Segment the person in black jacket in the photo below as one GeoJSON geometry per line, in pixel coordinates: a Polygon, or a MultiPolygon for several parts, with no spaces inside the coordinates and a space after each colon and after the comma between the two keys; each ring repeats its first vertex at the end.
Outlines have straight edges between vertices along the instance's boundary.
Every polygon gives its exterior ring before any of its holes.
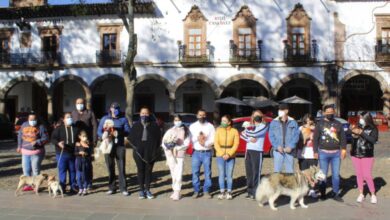
{"type": "Polygon", "coordinates": [[[375,187],[372,176],[372,170],[374,162],[374,145],[378,139],[378,130],[373,121],[371,114],[367,112],[364,112],[359,115],[359,125],[351,127],[352,132],[353,140],[352,140],[351,155],[356,174],[358,189],[360,193],[357,199],[359,203],[363,201],[364,197],[363,193],[364,181],[367,183],[369,190],[371,194],[371,203],[377,203],[377,198],[375,192],[375,187]]]}
{"type": "Polygon", "coordinates": [[[56,156],[60,185],[65,192],[66,184],[67,173],[69,173],[69,184],[71,188],[71,193],[77,192],[75,161],[74,150],[75,152],[75,144],[78,138],[78,130],[76,126],[74,126],[72,118],[70,113],[65,113],[64,116],[63,123],[53,131],[51,138],[51,142],[55,145],[56,156]]]}
{"type": "Polygon", "coordinates": [[[150,184],[152,180],[152,170],[155,162],[158,158],[160,154],[161,136],[161,131],[158,125],[150,119],[150,110],[146,107],[140,108],[140,121],[136,122],[133,126],[129,136],[129,141],[133,148],[133,155],[137,168],[137,175],[139,186],[140,186],[139,199],[144,199],[145,197],[149,199],[153,199],[154,197],[150,190],[150,184]]]}

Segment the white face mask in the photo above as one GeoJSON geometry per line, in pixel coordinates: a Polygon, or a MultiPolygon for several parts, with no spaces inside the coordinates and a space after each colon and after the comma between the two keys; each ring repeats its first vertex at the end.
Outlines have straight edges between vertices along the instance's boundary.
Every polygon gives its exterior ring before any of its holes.
{"type": "Polygon", "coordinates": [[[66,118],[65,120],[65,124],[68,126],[72,125],[73,122],[72,118],[66,118]]]}
{"type": "Polygon", "coordinates": [[[364,127],[365,126],[365,122],[364,119],[360,118],[359,120],[359,124],[364,127]]]}
{"type": "Polygon", "coordinates": [[[81,141],[85,142],[89,139],[85,136],[82,136],[80,139],[81,141]]]}
{"type": "Polygon", "coordinates": [[[76,108],[79,112],[80,111],[84,110],[84,104],[76,104],[76,108]]]}
{"type": "Polygon", "coordinates": [[[28,121],[30,126],[36,127],[35,126],[37,125],[37,121],[35,120],[30,120],[32,121],[28,121]]]}
{"type": "Polygon", "coordinates": [[[174,126],[176,127],[180,127],[182,125],[182,121],[174,121],[174,126]]]}
{"type": "Polygon", "coordinates": [[[285,111],[281,110],[279,110],[278,113],[278,117],[284,117],[286,115],[285,111]]]}

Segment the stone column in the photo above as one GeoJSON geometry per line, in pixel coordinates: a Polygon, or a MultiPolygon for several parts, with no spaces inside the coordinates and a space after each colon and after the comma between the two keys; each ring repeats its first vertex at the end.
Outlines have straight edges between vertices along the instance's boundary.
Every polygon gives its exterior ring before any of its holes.
{"type": "Polygon", "coordinates": [[[214,126],[217,126],[219,124],[220,112],[220,108],[219,104],[214,102],[214,106],[213,117],[213,122],[214,126]]]}
{"type": "Polygon", "coordinates": [[[4,99],[0,99],[0,114],[5,114],[5,100],[4,99]]]}
{"type": "Polygon", "coordinates": [[[383,110],[384,114],[389,116],[390,118],[390,89],[387,89],[384,93],[383,98],[382,96],[383,100],[383,110]]]}
{"type": "Polygon", "coordinates": [[[174,115],[175,111],[175,97],[171,97],[173,96],[169,97],[169,110],[168,108],[169,114],[170,116],[174,115]]]}
{"type": "Polygon", "coordinates": [[[52,123],[54,119],[53,116],[54,118],[53,113],[53,100],[51,96],[49,94],[47,97],[47,115],[48,119],[47,117],[49,123],[52,123]]]}

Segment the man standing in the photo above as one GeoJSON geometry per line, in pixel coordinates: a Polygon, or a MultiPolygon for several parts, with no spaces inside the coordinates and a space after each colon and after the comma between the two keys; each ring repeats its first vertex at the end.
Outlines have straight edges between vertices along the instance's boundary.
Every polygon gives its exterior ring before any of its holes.
{"type": "MultiPolygon", "coordinates": [[[[335,201],[343,202],[343,200],[340,196],[339,193],[340,175],[339,177],[340,165],[340,158],[343,159],[346,157],[346,135],[344,131],[343,127],[341,123],[335,119],[335,109],[334,105],[326,105],[324,108],[324,117],[317,124],[314,133],[314,149],[315,157],[319,158],[319,162],[321,170],[327,175],[329,164],[331,164],[332,170],[332,182],[333,192],[331,196],[335,201]]],[[[326,181],[322,181],[320,186],[321,198],[322,200],[326,199],[325,192],[326,194],[326,181]]]]}
{"type": "Polygon", "coordinates": [[[299,130],[297,122],[292,118],[288,116],[289,109],[287,104],[280,104],[279,107],[278,116],[271,122],[269,132],[269,136],[274,152],[273,151],[274,159],[274,172],[278,173],[282,171],[284,164],[286,173],[294,173],[294,158],[292,153],[294,149],[295,149],[299,139],[299,130]]]}
{"type": "Polygon", "coordinates": [[[212,183],[211,178],[211,168],[212,152],[212,148],[214,141],[215,128],[212,124],[206,121],[206,111],[201,109],[197,114],[198,121],[192,124],[189,128],[193,145],[192,166],[192,182],[194,189],[193,199],[200,197],[200,178],[199,180],[200,173],[200,169],[203,163],[204,168],[205,180],[203,188],[203,192],[207,198],[211,198],[209,191],[211,187],[212,183]]]}
{"type": "MultiPolygon", "coordinates": [[[[92,146],[95,146],[97,142],[97,123],[94,112],[92,111],[87,109],[86,106],[85,100],[82,98],[78,98],[75,104],[76,108],[72,113],[72,118],[74,121],[75,125],[78,129],[79,131],[84,130],[86,131],[88,136],[88,140],[92,141],[92,146]]],[[[92,161],[88,159],[87,163],[89,163],[87,167],[89,167],[88,171],[86,171],[87,175],[87,180],[88,188],[92,188],[93,172],[92,161]]],[[[89,150],[88,155],[92,155],[94,152],[93,153],[93,148],[89,148],[89,150]]]]}

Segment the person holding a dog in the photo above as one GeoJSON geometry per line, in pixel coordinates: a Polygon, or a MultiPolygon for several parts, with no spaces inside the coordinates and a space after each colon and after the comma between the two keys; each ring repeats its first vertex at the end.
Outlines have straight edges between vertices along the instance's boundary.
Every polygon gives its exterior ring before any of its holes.
{"type": "Polygon", "coordinates": [[[274,163],[274,172],[278,173],[282,172],[283,164],[285,167],[285,173],[294,173],[294,158],[293,153],[299,140],[299,130],[297,122],[292,118],[288,116],[289,108],[287,104],[280,104],[279,107],[278,116],[270,124],[269,135],[270,141],[273,147],[274,163]]]}
{"type": "Polygon", "coordinates": [[[252,113],[250,125],[241,133],[241,138],[246,141],[247,145],[245,156],[245,165],[247,184],[247,199],[255,199],[256,188],[258,185],[261,173],[262,168],[263,152],[264,141],[269,127],[267,123],[263,119],[263,114],[260,110],[256,110],[252,113]]]}
{"type": "MultiPolygon", "coordinates": [[[[322,170],[325,175],[327,176],[329,164],[332,168],[332,183],[333,191],[331,196],[334,200],[339,202],[343,202],[343,199],[339,196],[340,174],[339,176],[340,168],[340,159],[344,159],[346,156],[346,135],[343,127],[341,123],[335,119],[335,108],[333,104],[325,105],[323,111],[324,118],[323,118],[316,124],[313,138],[314,152],[315,158],[319,158],[320,169],[322,170]]],[[[320,187],[321,199],[324,200],[326,199],[326,180],[320,183],[320,187]]]]}
{"type": "MultiPolygon", "coordinates": [[[[36,176],[40,174],[41,164],[45,154],[45,150],[44,146],[48,141],[48,134],[45,127],[38,123],[37,116],[34,112],[30,112],[28,116],[28,121],[23,123],[18,133],[18,143],[17,152],[22,154],[22,160],[23,176],[36,176]]],[[[25,186],[24,189],[25,191],[32,190],[32,186],[25,186]]]]}
{"type": "Polygon", "coordinates": [[[376,126],[370,113],[368,112],[362,112],[359,116],[359,126],[352,126],[352,132],[353,136],[351,152],[352,161],[355,169],[358,188],[360,193],[356,201],[360,203],[364,200],[363,187],[364,189],[364,180],[368,187],[371,194],[371,203],[376,204],[377,202],[376,192],[374,182],[372,176],[372,170],[374,162],[374,146],[378,139],[378,130],[376,126]]]}
{"type": "Polygon", "coordinates": [[[74,124],[70,113],[68,112],[64,114],[62,124],[54,130],[51,137],[51,141],[55,146],[57,164],[58,170],[59,180],[62,188],[65,193],[67,176],[69,172],[69,177],[70,193],[77,193],[76,173],[75,166],[75,160],[74,151],[78,136],[78,128],[74,124]]]}
{"type": "Polygon", "coordinates": [[[142,107],[140,110],[140,121],[135,122],[132,128],[132,131],[129,136],[129,141],[133,148],[133,157],[137,167],[137,176],[140,189],[139,194],[139,199],[153,199],[154,197],[150,190],[150,186],[152,179],[152,172],[154,164],[160,156],[161,151],[161,132],[160,128],[155,121],[152,121],[151,116],[150,110],[146,107],[142,107]]]}
{"type": "Polygon", "coordinates": [[[115,129],[116,136],[114,139],[112,147],[111,152],[107,152],[104,156],[105,156],[105,161],[107,168],[109,176],[109,190],[107,191],[107,195],[111,195],[116,192],[115,173],[115,159],[117,164],[119,176],[119,188],[121,192],[125,197],[129,195],[127,188],[125,167],[126,163],[125,157],[126,155],[125,141],[125,137],[130,133],[130,127],[127,119],[124,114],[120,109],[120,105],[116,102],[115,102],[110,105],[109,113],[101,119],[99,123],[98,130],[98,135],[101,140],[104,132],[103,126],[107,120],[112,120],[114,125],[113,126],[114,131],[115,129]]]}
{"type": "Polygon", "coordinates": [[[217,129],[215,134],[214,147],[216,153],[217,159],[216,157],[217,163],[219,176],[218,181],[219,183],[220,193],[217,198],[221,200],[224,199],[230,200],[234,197],[232,195],[233,179],[233,171],[235,163],[235,154],[237,150],[239,143],[239,133],[236,129],[232,127],[232,119],[230,115],[224,115],[221,119],[221,125],[217,129]],[[225,177],[227,184],[227,189],[225,186],[225,177]]]}
{"type": "Polygon", "coordinates": [[[191,124],[190,128],[191,137],[193,145],[194,150],[192,156],[192,182],[194,189],[193,199],[201,197],[200,190],[200,170],[203,163],[204,168],[205,182],[204,180],[203,193],[207,198],[211,199],[212,197],[209,191],[212,185],[211,172],[212,152],[212,148],[214,141],[215,129],[213,125],[206,120],[206,110],[200,109],[197,114],[198,121],[191,124]]]}

